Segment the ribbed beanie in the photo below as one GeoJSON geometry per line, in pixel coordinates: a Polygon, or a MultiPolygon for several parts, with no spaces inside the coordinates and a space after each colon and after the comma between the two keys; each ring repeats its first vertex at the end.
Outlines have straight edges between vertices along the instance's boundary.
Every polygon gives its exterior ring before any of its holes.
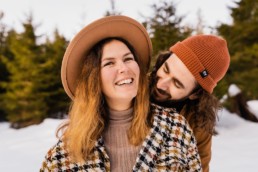
{"type": "Polygon", "coordinates": [[[217,36],[211,35],[195,35],[197,36],[192,36],[182,41],[177,43],[171,47],[170,46],[170,51],[176,54],[194,76],[203,89],[211,93],[217,84],[224,76],[229,67],[230,57],[227,46],[227,42],[223,39],[217,36]]]}

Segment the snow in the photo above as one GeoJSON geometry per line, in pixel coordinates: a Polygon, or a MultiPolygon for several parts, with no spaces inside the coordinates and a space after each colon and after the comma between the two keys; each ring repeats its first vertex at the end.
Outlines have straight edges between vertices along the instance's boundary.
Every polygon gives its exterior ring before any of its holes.
{"type": "MultiPolygon", "coordinates": [[[[230,172],[228,171],[241,172],[245,171],[252,172],[257,171],[258,153],[258,123],[249,122],[241,118],[234,114],[232,114],[225,109],[223,109],[219,114],[219,119],[216,128],[219,134],[213,138],[212,153],[212,159],[210,165],[210,171],[213,172],[230,172]]],[[[0,123],[0,163],[1,171],[16,172],[16,171],[23,172],[32,172],[39,171],[40,167],[45,155],[50,147],[54,145],[57,141],[55,134],[57,128],[64,120],[46,119],[41,125],[34,125],[20,130],[10,129],[8,122],[0,123]]],[[[251,110],[258,116],[258,100],[248,101],[251,110]]]]}
{"type": "Polygon", "coordinates": [[[258,119],[258,100],[250,100],[252,101],[248,101],[247,104],[249,108],[249,109],[258,119]]]}
{"type": "Polygon", "coordinates": [[[0,145],[0,163],[1,171],[12,172],[18,171],[23,172],[32,172],[39,171],[39,168],[43,160],[44,156],[48,150],[56,141],[55,135],[55,131],[57,127],[63,120],[46,119],[42,124],[38,125],[34,125],[20,130],[10,129],[8,123],[0,123],[0,136],[1,140],[0,145]]]}
{"type": "Polygon", "coordinates": [[[235,84],[231,84],[228,89],[228,93],[230,97],[233,97],[239,94],[240,92],[241,94],[241,92],[240,88],[236,85],[235,84]]]}
{"type": "MultiPolygon", "coordinates": [[[[224,172],[228,171],[241,172],[245,171],[252,172],[257,171],[257,167],[256,163],[258,162],[258,123],[250,122],[243,119],[234,114],[229,113],[225,108],[220,116],[219,124],[217,124],[216,129],[219,132],[218,136],[213,137],[213,145],[212,149],[213,151],[211,165],[211,171],[215,171],[224,172]]],[[[254,105],[258,106],[258,101],[256,101],[254,105]]]]}

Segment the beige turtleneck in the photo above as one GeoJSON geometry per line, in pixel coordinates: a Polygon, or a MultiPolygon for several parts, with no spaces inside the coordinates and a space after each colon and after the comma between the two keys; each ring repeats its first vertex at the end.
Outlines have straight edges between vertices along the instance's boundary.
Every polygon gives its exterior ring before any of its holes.
{"type": "Polygon", "coordinates": [[[110,118],[109,125],[105,131],[103,135],[105,147],[109,156],[111,165],[111,171],[114,172],[131,172],[135,163],[141,147],[141,145],[137,146],[134,146],[130,144],[127,136],[127,132],[130,127],[132,121],[133,115],[133,108],[123,111],[121,111],[109,110],[110,118]]]}

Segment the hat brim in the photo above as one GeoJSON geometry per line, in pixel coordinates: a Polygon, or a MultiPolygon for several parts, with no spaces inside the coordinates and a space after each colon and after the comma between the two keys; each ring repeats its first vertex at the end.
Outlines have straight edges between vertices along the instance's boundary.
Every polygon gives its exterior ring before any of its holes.
{"type": "Polygon", "coordinates": [[[132,45],[143,64],[144,64],[147,69],[149,68],[151,55],[152,51],[152,44],[148,34],[145,28],[140,23],[133,19],[125,16],[110,16],[99,19],[88,25],[81,30],[73,39],[69,44],[64,55],[62,63],[61,72],[61,78],[63,86],[66,92],[71,99],[74,99],[74,95],[77,84],[77,80],[81,72],[84,59],[94,45],[100,41],[106,38],[113,37],[117,37],[122,38],[128,41],[132,45]]]}

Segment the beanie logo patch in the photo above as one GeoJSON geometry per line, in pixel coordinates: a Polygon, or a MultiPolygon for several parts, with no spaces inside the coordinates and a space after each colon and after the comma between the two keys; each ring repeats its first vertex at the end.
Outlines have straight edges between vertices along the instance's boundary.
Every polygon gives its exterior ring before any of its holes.
{"type": "Polygon", "coordinates": [[[208,71],[206,70],[202,70],[204,71],[200,72],[201,77],[204,78],[208,76],[208,71]]]}

